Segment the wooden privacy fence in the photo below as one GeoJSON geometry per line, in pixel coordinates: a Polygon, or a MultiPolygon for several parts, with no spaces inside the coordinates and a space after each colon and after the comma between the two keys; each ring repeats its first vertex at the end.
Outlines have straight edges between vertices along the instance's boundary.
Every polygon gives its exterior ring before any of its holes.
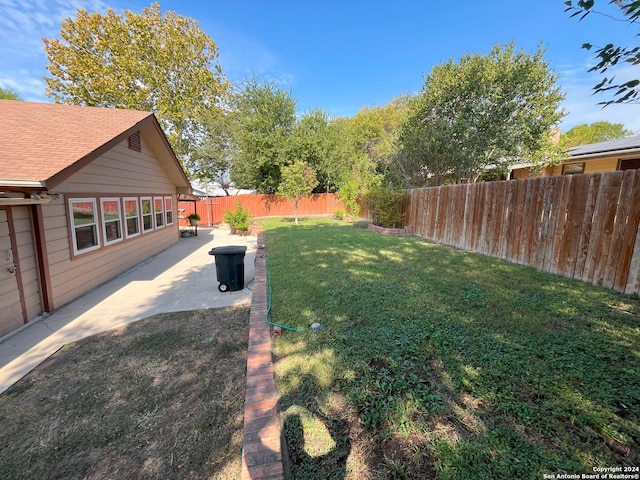
{"type": "Polygon", "coordinates": [[[613,172],[485,183],[456,185],[406,190],[404,199],[405,225],[411,225],[417,235],[459,248],[500,258],[515,263],[533,266],[538,269],[628,293],[640,293],[640,169],[613,172]]]}
{"type": "MultiPolygon", "coordinates": [[[[226,211],[236,210],[236,202],[240,201],[241,207],[248,209],[250,217],[289,216],[294,216],[294,208],[292,202],[276,195],[253,194],[210,198],[195,202],[189,201],[180,201],[178,207],[182,218],[196,212],[200,215],[202,224],[211,225],[222,223],[226,211]]],[[[314,194],[300,201],[298,207],[298,216],[321,215],[331,215],[337,210],[345,210],[345,206],[338,198],[336,194],[314,194]]],[[[180,219],[180,225],[187,225],[186,220],[180,219]]]]}

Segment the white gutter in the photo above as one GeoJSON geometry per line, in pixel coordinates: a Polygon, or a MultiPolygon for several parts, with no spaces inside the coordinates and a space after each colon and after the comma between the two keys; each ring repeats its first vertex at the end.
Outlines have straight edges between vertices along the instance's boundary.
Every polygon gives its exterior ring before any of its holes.
{"type": "Polygon", "coordinates": [[[17,179],[6,179],[0,178],[0,187],[30,188],[44,188],[45,186],[44,182],[39,181],[35,180],[17,179]]]}

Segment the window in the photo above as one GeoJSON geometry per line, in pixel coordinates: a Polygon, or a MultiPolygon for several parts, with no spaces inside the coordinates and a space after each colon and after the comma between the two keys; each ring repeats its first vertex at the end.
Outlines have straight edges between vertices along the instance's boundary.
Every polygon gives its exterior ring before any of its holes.
{"type": "Polygon", "coordinates": [[[120,202],[118,198],[108,198],[104,199],[101,199],[102,224],[105,242],[105,246],[122,240],[122,224],[120,202]]]}
{"type": "Polygon", "coordinates": [[[166,225],[170,225],[173,224],[173,198],[171,197],[165,197],[164,200],[165,204],[166,224],[166,225]]]}
{"type": "Polygon", "coordinates": [[[72,219],[72,226],[73,248],[75,254],[82,253],[99,248],[100,244],[98,236],[97,223],[98,225],[97,207],[95,199],[70,199],[69,203],[72,219]]]}
{"type": "Polygon", "coordinates": [[[154,197],[154,204],[155,224],[156,228],[160,228],[164,226],[164,219],[163,198],[161,197],[154,197]]]}
{"type": "Polygon", "coordinates": [[[151,198],[141,198],[141,207],[143,226],[143,233],[148,231],[153,230],[153,219],[152,206],[152,202],[151,198]]]}
{"type": "Polygon", "coordinates": [[[580,163],[566,164],[562,166],[562,175],[566,175],[583,174],[585,165],[584,162],[580,163]]]}
{"type": "Polygon", "coordinates": [[[624,159],[620,160],[619,170],[638,169],[640,169],[640,158],[634,158],[632,159],[624,159]]]}
{"type": "Polygon", "coordinates": [[[131,238],[140,234],[140,224],[139,213],[138,198],[124,198],[123,202],[125,215],[126,229],[126,234],[127,238],[131,238]]]}

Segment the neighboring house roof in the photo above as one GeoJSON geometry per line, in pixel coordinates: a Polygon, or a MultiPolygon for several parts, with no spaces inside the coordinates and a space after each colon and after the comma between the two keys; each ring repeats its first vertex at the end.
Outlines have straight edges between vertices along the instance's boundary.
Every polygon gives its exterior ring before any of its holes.
{"type": "Polygon", "coordinates": [[[599,154],[614,153],[618,154],[623,153],[631,153],[637,150],[640,152],[640,134],[638,136],[623,138],[602,142],[572,147],[567,150],[571,159],[584,156],[591,156],[599,154]]]}
{"type": "MultiPolygon", "coordinates": [[[[227,194],[217,181],[208,184],[204,184],[196,180],[191,182],[193,189],[193,195],[201,198],[214,197],[220,197],[227,196],[227,194]]],[[[230,187],[228,190],[230,196],[242,195],[255,193],[255,190],[238,189],[234,187],[230,187]]]]}
{"type": "Polygon", "coordinates": [[[131,110],[58,104],[52,104],[5,100],[0,100],[0,186],[35,187],[52,188],[90,162],[139,130],[148,138],[155,154],[176,186],[186,190],[190,189],[190,184],[166,137],[153,113],[131,110]]]}

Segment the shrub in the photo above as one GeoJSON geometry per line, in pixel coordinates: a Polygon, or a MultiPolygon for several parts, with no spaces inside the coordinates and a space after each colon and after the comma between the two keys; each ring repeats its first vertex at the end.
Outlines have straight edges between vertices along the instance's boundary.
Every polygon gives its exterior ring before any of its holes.
{"type": "Polygon", "coordinates": [[[337,219],[342,220],[345,218],[346,214],[343,210],[336,210],[334,213],[334,215],[337,219]]]}
{"type": "Polygon", "coordinates": [[[393,190],[384,188],[378,188],[367,191],[363,196],[363,206],[369,213],[372,223],[379,226],[387,228],[402,228],[404,214],[402,210],[402,204],[404,195],[402,191],[393,190]]]}
{"type": "Polygon", "coordinates": [[[224,222],[229,224],[232,230],[232,231],[236,231],[245,232],[249,230],[250,220],[249,216],[249,212],[247,209],[243,209],[240,200],[236,200],[236,209],[232,211],[231,210],[225,211],[224,222]]]}
{"type": "Polygon", "coordinates": [[[355,182],[349,181],[340,187],[338,194],[339,198],[344,204],[349,214],[354,217],[358,217],[360,210],[360,206],[358,203],[359,189],[355,182]]]}

